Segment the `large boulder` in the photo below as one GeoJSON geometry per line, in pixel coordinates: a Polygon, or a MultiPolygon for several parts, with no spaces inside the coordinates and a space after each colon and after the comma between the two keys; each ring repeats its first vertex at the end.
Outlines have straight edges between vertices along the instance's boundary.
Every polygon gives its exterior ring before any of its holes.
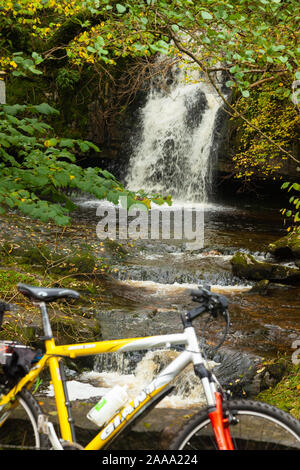
{"type": "Polygon", "coordinates": [[[285,259],[295,258],[300,259],[300,233],[292,233],[281,238],[275,242],[270,244],[268,247],[268,251],[273,255],[278,258],[285,259]]]}
{"type": "Polygon", "coordinates": [[[244,253],[238,252],[237,251],[231,260],[232,271],[235,276],[246,279],[255,281],[268,280],[274,282],[278,282],[282,284],[296,285],[300,285],[300,269],[297,267],[292,267],[285,265],[256,260],[252,255],[244,253]]]}

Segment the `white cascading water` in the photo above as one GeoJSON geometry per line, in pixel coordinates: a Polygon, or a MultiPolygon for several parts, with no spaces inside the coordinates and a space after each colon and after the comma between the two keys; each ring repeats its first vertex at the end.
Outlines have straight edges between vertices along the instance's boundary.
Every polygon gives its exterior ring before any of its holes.
{"type": "MultiPolygon", "coordinates": [[[[211,181],[211,159],[214,148],[214,135],[217,115],[222,105],[222,101],[210,85],[201,79],[199,75],[192,77],[184,68],[171,70],[171,84],[160,88],[155,80],[139,117],[140,139],[134,145],[126,178],[126,186],[132,190],[144,189],[148,193],[172,194],[173,200],[184,204],[193,203],[207,203],[211,181]],[[187,72],[191,81],[186,82],[187,72]]],[[[176,352],[168,351],[149,351],[143,358],[138,359],[134,371],[124,354],[101,355],[95,364],[95,370],[80,377],[84,382],[92,378],[99,386],[94,388],[87,384],[81,384],[82,390],[88,397],[104,394],[106,389],[116,384],[128,385],[131,398],[157,375],[157,369],[165,360],[170,361],[176,352]]],[[[175,392],[163,400],[159,406],[181,408],[205,402],[201,384],[197,380],[192,368],[187,368],[175,382],[175,392]]],[[[74,380],[73,387],[77,394],[82,391],[74,380]]],[[[136,282],[144,286],[148,281],[126,281],[127,283],[136,282]]],[[[162,289],[169,287],[162,284],[162,289]]]]}
{"type": "Polygon", "coordinates": [[[219,97],[210,85],[198,79],[192,83],[186,83],[185,77],[187,72],[183,69],[177,69],[173,74],[173,80],[167,91],[153,84],[144,107],[141,111],[141,119],[142,133],[140,141],[133,151],[130,161],[126,183],[128,188],[132,190],[142,189],[150,193],[171,194],[174,200],[189,202],[207,202],[208,193],[211,181],[211,169],[210,160],[216,117],[222,103],[219,97]]]}

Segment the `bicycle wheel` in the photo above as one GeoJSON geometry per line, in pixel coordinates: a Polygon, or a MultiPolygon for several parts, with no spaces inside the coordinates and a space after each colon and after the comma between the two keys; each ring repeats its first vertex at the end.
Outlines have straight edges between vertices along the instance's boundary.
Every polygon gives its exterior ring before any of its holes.
{"type": "Polygon", "coordinates": [[[33,450],[46,449],[48,446],[48,439],[47,435],[38,433],[37,423],[38,415],[42,413],[41,409],[39,405],[28,390],[24,389],[17,395],[17,405],[13,404],[4,407],[0,412],[0,450],[33,450]]]}
{"type": "MultiPolygon", "coordinates": [[[[234,400],[226,402],[227,416],[229,411],[236,418],[237,424],[230,424],[230,432],[233,443],[236,450],[300,450],[300,422],[295,419],[290,415],[272,406],[265,403],[245,400],[234,400]]],[[[179,432],[177,436],[172,442],[169,448],[173,450],[216,450],[217,447],[207,409],[203,409],[191,418],[179,432]]]]}

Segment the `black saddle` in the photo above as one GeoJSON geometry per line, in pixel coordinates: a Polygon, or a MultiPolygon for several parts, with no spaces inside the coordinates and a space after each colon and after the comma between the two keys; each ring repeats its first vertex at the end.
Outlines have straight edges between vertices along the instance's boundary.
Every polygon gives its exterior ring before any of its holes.
{"type": "Polygon", "coordinates": [[[70,298],[77,299],[81,296],[79,293],[73,290],[61,288],[47,288],[41,287],[31,286],[21,283],[17,285],[19,291],[24,295],[32,300],[36,300],[44,302],[50,302],[55,301],[59,299],[66,298],[70,298]]]}

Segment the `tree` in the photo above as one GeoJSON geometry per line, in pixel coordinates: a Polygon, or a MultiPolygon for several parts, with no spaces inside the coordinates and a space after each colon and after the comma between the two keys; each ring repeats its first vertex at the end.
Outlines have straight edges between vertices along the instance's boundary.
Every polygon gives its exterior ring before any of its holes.
{"type": "MultiPolygon", "coordinates": [[[[36,74],[50,66],[54,68],[64,64],[71,70],[81,71],[88,66],[100,74],[104,73],[111,77],[113,69],[126,61],[151,58],[158,54],[173,57],[201,70],[204,78],[210,82],[223,101],[226,110],[232,118],[241,120],[248,132],[259,135],[280,158],[288,158],[299,164],[297,156],[293,153],[288,139],[274,138],[272,130],[262,126],[247,114],[249,99],[265,85],[270,85],[272,94],[293,106],[295,119],[299,118],[299,106],[293,90],[293,83],[299,79],[299,23],[298,0],[136,0],[83,0],[33,0],[29,2],[22,0],[17,3],[0,0],[1,45],[3,52],[0,65],[13,75],[32,73],[36,74]],[[216,80],[216,75],[219,71],[226,76],[226,85],[232,92],[233,99],[229,100],[216,80]]],[[[252,160],[261,161],[261,153],[250,152],[252,160]]],[[[249,160],[245,166],[244,177],[247,171],[249,160]]],[[[266,161],[261,169],[266,169],[266,161]]]]}
{"type": "MultiPolygon", "coordinates": [[[[127,196],[127,208],[138,201],[149,208],[152,199],[156,204],[171,203],[170,197],[163,198],[159,195],[147,195],[144,191],[132,192],[127,190],[112,174],[97,167],[81,168],[76,162],[76,155],[91,151],[98,153],[100,149],[91,142],[63,137],[58,137],[50,124],[51,117],[60,113],[46,102],[38,105],[24,104],[6,105],[0,106],[0,175],[0,212],[4,213],[7,207],[18,208],[21,212],[44,221],[52,220],[61,226],[70,222],[69,212],[75,209],[75,204],[66,196],[66,190],[74,189],[89,193],[99,199],[105,199],[116,204],[121,196],[127,196]]],[[[2,67],[7,73],[9,82],[10,76],[25,79],[42,75],[48,62],[60,58],[56,51],[61,51],[64,38],[68,47],[67,60],[72,62],[72,45],[68,43],[76,34],[90,24],[87,17],[96,24],[100,17],[95,20],[91,18],[91,12],[85,9],[80,2],[35,1],[31,2],[23,1],[17,3],[0,1],[0,14],[2,55],[0,61],[2,67]],[[63,21],[62,27],[59,21],[63,21]]],[[[89,65],[90,57],[82,57],[81,65],[89,65]]],[[[70,80],[70,73],[67,78],[60,76],[61,83],[65,84],[66,79],[70,80]]],[[[82,55],[78,49],[78,57],[82,55]]]]}
{"type": "Polygon", "coordinates": [[[50,125],[43,121],[41,117],[57,113],[55,109],[44,103],[36,106],[16,105],[1,105],[0,110],[0,172],[1,176],[0,185],[0,213],[4,213],[7,207],[16,208],[27,215],[45,221],[51,220],[60,225],[64,225],[70,222],[69,212],[76,208],[75,204],[67,197],[65,189],[77,190],[94,195],[97,199],[105,199],[115,204],[119,201],[120,196],[126,196],[128,208],[138,201],[148,207],[151,199],[158,204],[171,203],[169,198],[164,199],[157,196],[150,197],[142,192],[134,193],[126,190],[115,178],[111,173],[96,167],[82,168],[76,164],[76,151],[86,152],[91,149],[100,150],[90,142],[53,136],[53,130],[50,125]]]}

